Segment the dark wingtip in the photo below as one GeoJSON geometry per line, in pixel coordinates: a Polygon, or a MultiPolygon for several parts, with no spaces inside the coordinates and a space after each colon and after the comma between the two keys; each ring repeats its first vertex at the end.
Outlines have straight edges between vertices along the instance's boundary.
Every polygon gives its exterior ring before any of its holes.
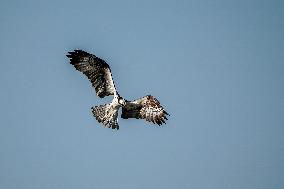
{"type": "Polygon", "coordinates": [[[164,110],[164,114],[168,115],[169,116],[171,115],[164,110]]]}
{"type": "Polygon", "coordinates": [[[84,55],[88,54],[90,54],[84,51],[79,49],[76,49],[73,51],[68,52],[68,54],[66,56],[70,58],[73,56],[75,56],[79,54],[86,54],[84,55]]]}
{"type": "Polygon", "coordinates": [[[112,129],[116,130],[114,129],[119,130],[119,126],[117,125],[118,126],[114,126],[116,125],[112,126],[112,129]]]}
{"type": "Polygon", "coordinates": [[[74,52],[86,52],[80,49],[75,49],[74,52]]]}

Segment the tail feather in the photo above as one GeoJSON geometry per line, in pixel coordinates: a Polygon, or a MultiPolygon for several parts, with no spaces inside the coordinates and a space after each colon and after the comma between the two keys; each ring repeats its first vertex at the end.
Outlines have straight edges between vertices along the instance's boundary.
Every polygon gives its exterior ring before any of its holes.
{"type": "Polygon", "coordinates": [[[92,110],[93,115],[99,123],[101,123],[106,127],[119,130],[119,126],[117,120],[118,111],[113,109],[110,104],[106,104],[104,105],[96,106],[91,108],[92,110]]]}

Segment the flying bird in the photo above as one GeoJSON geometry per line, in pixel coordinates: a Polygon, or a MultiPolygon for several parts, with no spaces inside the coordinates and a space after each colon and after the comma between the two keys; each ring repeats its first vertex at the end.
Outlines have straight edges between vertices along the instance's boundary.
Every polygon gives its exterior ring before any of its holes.
{"type": "Polygon", "coordinates": [[[122,108],[121,118],[125,119],[132,118],[140,119],[144,119],[149,122],[156,124],[161,125],[166,122],[168,114],[157,99],[151,95],[147,95],[139,99],[131,101],[126,100],[120,96],[115,86],[112,76],[111,70],[109,65],[102,59],[92,54],[86,52],[82,50],[75,50],[72,52],[68,52],[67,56],[70,60],[70,64],[72,65],[79,71],[86,75],[96,92],[96,95],[103,99],[106,96],[113,95],[113,99],[111,103],[105,104],[106,105],[95,106],[91,108],[93,115],[97,121],[103,124],[103,126],[114,129],[119,129],[117,118],[119,109],[122,108]]]}

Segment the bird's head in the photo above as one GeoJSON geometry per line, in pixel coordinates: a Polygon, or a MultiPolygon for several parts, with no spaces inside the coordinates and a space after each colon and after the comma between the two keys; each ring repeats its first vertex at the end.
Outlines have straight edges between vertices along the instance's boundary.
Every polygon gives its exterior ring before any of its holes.
{"type": "Polygon", "coordinates": [[[118,98],[118,102],[121,106],[125,106],[126,104],[126,100],[121,97],[118,98]]]}

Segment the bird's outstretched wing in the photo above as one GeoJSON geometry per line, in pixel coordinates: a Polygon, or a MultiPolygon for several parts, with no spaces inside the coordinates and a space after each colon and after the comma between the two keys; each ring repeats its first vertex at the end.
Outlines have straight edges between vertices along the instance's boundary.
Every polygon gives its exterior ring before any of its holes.
{"type": "Polygon", "coordinates": [[[122,109],[122,113],[121,117],[124,119],[133,118],[140,119],[144,119],[147,121],[152,122],[155,124],[162,125],[167,119],[166,115],[169,115],[160,104],[158,100],[152,96],[148,95],[144,97],[133,101],[127,101],[126,104],[122,109]]]}
{"type": "Polygon", "coordinates": [[[109,66],[104,60],[99,58],[94,55],[81,50],[75,50],[72,52],[67,52],[70,53],[66,55],[70,60],[70,64],[71,64],[79,71],[85,74],[91,82],[96,91],[96,94],[101,98],[106,97],[104,96],[114,95],[116,92],[115,86],[112,77],[111,70],[109,66]]]}

